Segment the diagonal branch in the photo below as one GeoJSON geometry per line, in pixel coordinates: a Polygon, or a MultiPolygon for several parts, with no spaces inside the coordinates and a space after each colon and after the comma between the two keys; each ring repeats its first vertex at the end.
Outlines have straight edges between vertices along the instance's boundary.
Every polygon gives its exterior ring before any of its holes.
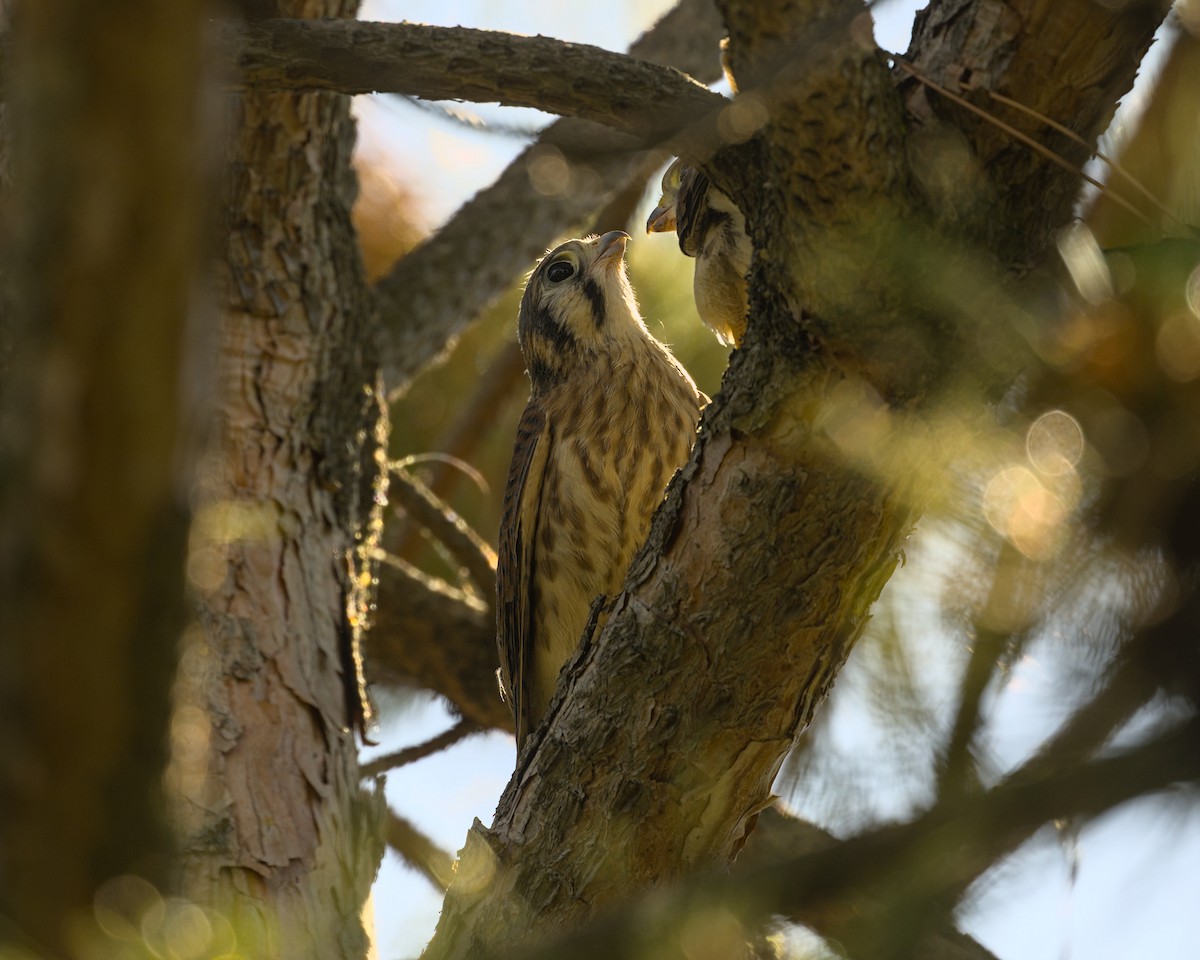
{"type": "MultiPolygon", "coordinates": [[[[787,814],[777,805],[763,812],[757,829],[743,852],[733,866],[731,876],[736,879],[744,872],[754,874],[757,870],[769,868],[783,861],[828,855],[843,842],[818,826],[787,814]]],[[[825,938],[836,942],[845,936],[845,927],[850,917],[861,919],[879,915],[886,907],[885,898],[869,893],[853,892],[848,896],[832,902],[824,901],[812,905],[802,902],[784,916],[791,920],[806,925],[825,938]]],[[[994,955],[971,937],[955,929],[947,921],[941,930],[931,923],[913,956],[941,960],[995,960],[994,955]]]]}
{"type": "MultiPolygon", "coordinates": [[[[814,418],[842,377],[799,325],[788,246],[782,235],[773,244],[786,262],[760,293],[758,327],[734,355],[721,394],[708,406],[693,458],[676,478],[597,640],[584,643],[565,673],[545,721],[527,742],[490,830],[473,829],[427,956],[456,957],[511,944],[547,929],[578,924],[633,891],[668,883],[703,865],[724,862],[742,844],[798,731],[811,719],[866,622],[866,612],[889,577],[913,518],[908,492],[890,480],[862,474],[840,456],[814,418]],[[479,869],[495,873],[485,890],[473,881],[479,869]]],[[[894,119],[900,109],[882,67],[840,20],[819,63],[801,71],[813,88],[825,84],[834,92],[810,113],[808,135],[820,121],[859,125],[881,115],[894,119]]],[[[844,182],[860,178],[855,201],[877,201],[894,184],[887,137],[847,137],[830,144],[817,159],[844,182]]],[[[773,180],[795,165],[799,131],[790,125],[770,124],[779,167],[746,173],[767,181],[756,193],[794,185],[773,180]]],[[[793,45],[808,35],[802,11],[782,42],[793,45]]],[[[772,6],[757,29],[772,32],[780,15],[772,6]]]]}
{"type": "Polygon", "coordinates": [[[360,774],[364,777],[373,777],[391,770],[417,761],[448,748],[463,739],[479,731],[479,727],[467,720],[461,720],[446,731],[422,743],[377,757],[360,765],[360,774]]]}
{"type": "Polygon", "coordinates": [[[391,92],[431,99],[454,99],[533,108],[603,124],[621,132],[660,139],[696,117],[727,104],[726,99],[672,67],[652,63],[590,45],[469,28],[337,20],[266,20],[221,24],[220,39],[241,72],[239,85],[277,89],[323,89],[352,94],[391,92]]]}
{"type": "MultiPolygon", "coordinates": [[[[724,862],[744,841],[797,732],[811,719],[866,622],[870,605],[890,576],[925,491],[914,488],[912,467],[873,448],[870,469],[855,467],[834,435],[829,413],[845,394],[861,395],[869,376],[881,424],[867,435],[900,433],[903,408],[920,410],[952,377],[980,381],[992,360],[946,335],[948,324],[924,292],[905,288],[892,247],[912,248],[922,213],[908,189],[907,128],[893,81],[863,35],[853,2],[726,0],[734,66],[755,82],[782,46],[819,33],[826,40],[780,94],[782,108],[747,149],[754,162],[732,172],[758,252],[750,275],[751,321],[745,345],[735,352],[721,392],[707,409],[693,458],[675,480],[604,626],[566,668],[547,717],[524,748],[491,829],[472,828],[428,957],[461,957],[506,949],[538,933],[584,923],[633,891],[663,886],[704,865],[724,862]]],[[[829,892],[825,871],[814,871],[798,884],[780,874],[750,910],[780,910],[786,888],[795,903],[819,903],[829,892]]],[[[1043,822],[1053,804],[1017,785],[994,802],[1027,801],[1011,814],[1043,822]]],[[[994,839],[986,835],[949,876],[930,871],[936,893],[983,863],[994,839]]],[[[881,846],[851,845],[838,870],[856,871],[852,854],[906,857],[887,832],[881,846]]]]}
{"type": "Polygon", "coordinates": [[[863,626],[867,608],[890,574],[912,516],[896,490],[841,464],[827,443],[802,423],[803,411],[819,409],[828,377],[796,362],[797,345],[785,351],[736,352],[732,378],[706,415],[706,431],[691,462],[676,480],[601,636],[583,647],[560,685],[546,723],[532,735],[501,803],[491,832],[479,828],[468,838],[462,884],[452,885],[429,956],[459,957],[481,937],[499,946],[535,930],[579,923],[602,905],[652,883],[666,883],[700,864],[723,860],[737,847],[770,794],[771,782],[799,727],[811,718],[863,626]],[[469,878],[495,855],[504,865],[484,890],[469,878]],[[819,504],[839,503],[836,531],[821,524],[819,504]],[[763,563],[766,556],[790,558],[787,564],[763,563]]]}
{"type": "Polygon", "coordinates": [[[408,473],[401,464],[394,464],[390,493],[396,502],[446,548],[452,558],[463,567],[483,597],[490,599],[494,596],[495,584],[496,555],[488,543],[442,500],[432,493],[427,486],[408,473]]]}
{"type": "Polygon", "coordinates": [[[389,808],[386,812],[384,831],[387,844],[408,864],[423,875],[437,889],[443,891],[448,887],[453,875],[453,857],[422,832],[412,823],[389,808]]]}

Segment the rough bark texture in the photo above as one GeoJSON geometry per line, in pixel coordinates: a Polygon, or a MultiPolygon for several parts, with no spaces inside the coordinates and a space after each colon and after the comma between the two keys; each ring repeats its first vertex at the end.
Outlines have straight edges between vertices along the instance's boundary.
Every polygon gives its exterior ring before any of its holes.
{"type": "MultiPolygon", "coordinates": [[[[745,158],[735,156],[735,168],[727,161],[718,172],[746,210],[760,275],[751,278],[751,298],[760,291],[783,299],[772,306],[778,316],[788,316],[856,375],[866,375],[880,395],[896,402],[930,394],[932,378],[943,379],[947,361],[924,344],[936,322],[929,314],[897,317],[902,296],[909,311],[920,302],[902,294],[903,273],[888,254],[915,218],[908,184],[902,109],[870,36],[852,15],[863,10],[857,3],[785,3],[769,15],[748,4],[730,3],[722,7],[730,27],[733,72],[761,83],[764,69],[776,69],[779,47],[808,51],[802,62],[773,76],[771,124],[745,158]]],[[[751,322],[764,308],[752,303],[751,322]]]]}
{"type": "MultiPolygon", "coordinates": [[[[894,463],[858,470],[827,414],[847,392],[873,398],[885,434],[900,412],[927,404],[958,376],[978,372],[978,333],[994,317],[987,311],[954,320],[909,278],[913,261],[883,254],[924,243],[929,227],[960,221],[963,236],[995,217],[1009,219],[983,233],[983,256],[998,280],[1037,259],[1064,215],[1076,178],[975,122],[954,117],[949,130],[968,148],[969,197],[923,174],[906,122],[931,116],[909,95],[910,117],[863,29],[862,7],[847,3],[752,4],[728,0],[734,70],[753,84],[771,82],[772,121],[757,141],[713,159],[713,173],[742,202],[758,251],[751,279],[752,320],[746,349],[737,356],[696,449],[601,636],[583,646],[540,734],[525,751],[491,829],[471,832],[430,955],[465,956],[578,922],[613,900],[672,879],[703,863],[720,863],[739,847],[793,738],[825,694],[893,565],[915,509],[894,463]],[[763,74],[780,47],[802,47],[814,29],[802,66],[773,81],[763,74]]],[[[409,307],[414,321],[388,340],[387,360],[400,382],[444,345],[463,318],[545,246],[548,225],[571,223],[563,208],[532,207],[518,244],[505,224],[471,219],[482,208],[503,211],[530,179],[526,161],[574,159],[561,139],[513,167],[489,196],[406,260],[379,290],[392,316],[409,307]]],[[[985,75],[998,85],[1013,77],[1017,97],[1037,108],[1036,91],[1063,83],[1080,135],[1094,140],[1147,43],[1157,12],[1142,6],[1111,15],[1090,43],[1046,50],[1044,38],[1085,26],[1091,5],[1034,3],[1020,9],[1004,61],[985,75]],[[1049,62],[1054,82],[1029,80],[1049,62]]],[[[609,171],[592,178],[578,169],[566,193],[579,211],[608,189],[609,171]]],[[[996,15],[994,6],[955,4],[957,22],[996,15]]],[[[969,31],[947,44],[968,60],[976,34],[969,31]]],[[[1020,338],[1008,324],[998,336],[1008,349],[1020,338]]],[[[592,150],[605,153],[608,143],[593,132],[592,150]]]]}
{"type": "MultiPolygon", "coordinates": [[[[755,141],[713,159],[712,173],[742,203],[756,244],[750,334],[602,634],[583,646],[541,732],[530,741],[491,830],[472,831],[431,954],[461,957],[581,921],[611,901],[727,858],[742,844],[785,753],[828,689],[891,569],[915,508],[896,465],[876,457],[869,470],[848,453],[835,414],[849,393],[867,399],[875,437],[981,363],[976,335],[993,316],[980,308],[956,326],[889,251],[922,246],[930,226],[978,240],[999,277],[1029,269],[1067,215],[1077,178],[910,79],[901,102],[864,31],[860,4],[726,1],[734,68],[747,85],[770,84],[772,121],[755,141]],[[797,69],[771,77],[779,47],[810,50],[797,69]]],[[[156,777],[155,724],[134,725],[129,703],[159,711],[181,523],[170,497],[178,323],[188,279],[188,191],[124,155],[148,118],[176,134],[152,141],[150,154],[166,173],[189,171],[188,18],[127,3],[93,24],[90,10],[30,5],[35,42],[24,66],[48,83],[24,105],[30,130],[52,118],[73,149],[31,146],[22,173],[47,215],[25,240],[32,291],[19,332],[35,338],[28,378],[6,388],[6,398],[38,395],[44,427],[28,460],[7,471],[32,504],[4,535],[5,631],[21,638],[0,666],[6,689],[35,677],[4,721],[24,751],[4,760],[6,798],[3,890],[84,906],[96,881],[155,847],[145,786],[156,777]],[[72,61],[116,62],[130,35],[152,50],[136,84],[60,84],[72,61]],[[106,574],[150,568],[137,597],[107,587],[106,574]],[[55,671],[64,650],[87,689],[77,698],[55,671]],[[134,410],[139,430],[115,431],[97,412],[134,410]],[[108,125],[124,133],[119,150],[95,149],[108,125]],[[57,796],[111,818],[66,816],[57,796]],[[31,886],[49,857],[56,891],[31,886]],[[62,776],[44,802],[50,758],[62,776]],[[66,158],[87,156],[95,169],[66,169],[66,158]],[[143,769],[101,766],[149,755],[143,769]],[[179,221],[155,218],[164,206],[186,211],[179,221]],[[91,271],[64,268],[77,251],[91,271]],[[104,375],[75,376],[98,359],[104,375]]],[[[363,609],[353,532],[362,527],[380,421],[371,401],[370,309],[348,222],[350,124],[345,97],[249,94],[237,102],[220,362],[221,418],[188,567],[202,598],[204,635],[188,649],[193,697],[177,717],[184,750],[177,781],[189,786],[188,893],[228,911],[247,955],[360,956],[365,946],[358,913],[379,853],[373,800],[358,791],[352,732],[359,704],[350,638],[363,609]]],[[[1129,83],[1164,5],[949,0],[920,20],[910,57],[944,87],[998,90],[1094,139],[1129,83]]],[[[588,167],[568,155],[568,189],[535,198],[537,161],[561,162],[585,134],[557,130],[380,285],[392,324],[385,357],[402,383],[550,240],[649,160],[623,160],[593,127],[588,167]]],[[[700,66],[713,67],[711,19],[679,26],[711,5],[684,0],[660,35],[708,38],[700,66]]],[[[1087,781],[1087,794],[1127,790],[1116,763],[1087,781]]],[[[29,929],[53,949],[61,916],[44,913],[29,929]]],[[[297,0],[295,16],[348,12],[297,0]]],[[[1069,156],[1075,148],[1037,128],[1035,134],[1069,156]]],[[[1024,816],[1058,815],[1049,804],[1024,816]]]]}
{"type": "Polygon", "coordinates": [[[727,104],[726,99],[677,70],[584,44],[575,44],[541,36],[529,37],[490,31],[411,24],[277,20],[223,25],[223,44],[241,70],[241,83],[249,87],[302,90],[323,89],[352,94],[390,92],[436,100],[449,98],[530,107],[606,125],[612,129],[660,141],[692,119],[727,104]]]}
{"type": "MultiPolygon", "coordinates": [[[[381,853],[377,799],[360,790],[354,737],[360,707],[350,640],[362,611],[354,536],[367,524],[374,448],[380,443],[370,345],[371,306],[348,214],[356,189],[349,161],[355,136],[347,96],[249,93],[235,101],[231,141],[230,220],[223,275],[226,304],[219,331],[217,435],[202,477],[203,495],[189,566],[201,596],[202,637],[190,652],[201,742],[199,791],[184,796],[187,893],[228,913],[246,955],[361,959],[368,945],[359,916],[381,853]]],[[[295,15],[347,15],[353,2],[322,4],[312,1],[290,5],[295,15]]]]}
{"type": "MultiPolygon", "coordinates": [[[[539,141],[511,163],[495,182],[464,205],[444,227],[406,257],[377,286],[382,331],[380,357],[388,389],[397,389],[448,348],[463,328],[518,277],[562,234],[579,226],[625,184],[667,159],[659,153],[648,157],[621,151],[621,137],[596,126],[577,121],[559,121],[547,128],[539,141]],[[539,162],[567,162],[571,174],[560,186],[536,188],[530,165],[539,162]]],[[[708,83],[721,76],[716,47],[723,32],[711,0],[683,0],[630,48],[630,53],[641,59],[674,67],[708,83]]]]}
{"type": "Polygon", "coordinates": [[[183,557],[187,519],[185,467],[194,455],[187,387],[203,351],[184,359],[201,260],[202,163],[199,105],[202,2],[186,0],[170,8],[145,0],[106,3],[47,0],[20,5],[5,69],[6,94],[14,146],[12,184],[4,184],[4,309],[0,358],[0,824],[0,954],[24,947],[42,956],[88,949],[92,896],[103,881],[128,872],[163,881],[169,845],[160,789],[166,756],[168,693],[183,621],[183,557]]]}

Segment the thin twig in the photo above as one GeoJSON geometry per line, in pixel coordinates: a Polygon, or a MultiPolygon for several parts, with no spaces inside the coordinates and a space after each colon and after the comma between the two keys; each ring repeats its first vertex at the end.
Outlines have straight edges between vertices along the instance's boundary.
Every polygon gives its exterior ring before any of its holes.
{"type": "Polygon", "coordinates": [[[1028,625],[1012,631],[997,630],[987,626],[988,617],[984,613],[1012,608],[1014,594],[1021,586],[1026,564],[1025,558],[1005,540],[995,563],[990,593],[982,609],[973,620],[973,642],[969,643],[970,656],[960,687],[960,699],[949,738],[943,747],[937,786],[938,796],[945,800],[952,792],[967,793],[975,792],[982,786],[971,751],[983,721],[983,698],[986,690],[1001,670],[1002,654],[1005,650],[1023,646],[1029,639],[1028,625]]]}
{"type": "MultiPolygon", "coordinates": [[[[523,356],[514,338],[498,350],[466,403],[453,423],[436,445],[439,450],[461,459],[468,459],[495,422],[495,411],[523,380],[525,366],[523,356]]],[[[436,475],[429,486],[438,496],[443,496],[445,492],[436,475]]]]}
{"type": "MultiPolygon", "coordinates": [[[[479,491],[486,496],[490,491],[489,485],[483,474],[464,459],[450,452],[438,452],[434,451],[406,456],[392,464],[393,469],[407,471],[410,467],[427,463],[434,463],[439,466],[435,469],[439,473],[444,472],[446,468],[450,468],[471,479],[479,491]]],[[[433,483],[428,483],[428,489],[441,498],[442,492],[434,488],[433,483]]]]}
{"type": "Polygon", "coordinates": [[[395,470],[389,489],[390,495],[434,536],[466,570],[471,579],[485,598],[490,598],[495,592],[496,555],[489,545],[455,512],[418,480],[403,470],[395,470]]]}
{"type": "Polygon", "coordinates": [[[422,743],[380,756],[362,765],[359,771],[363,777],[371,777],[417,761],[445,749],[481,729],[478,725],[471,721],[463,719],[442,733],[422,743]]]}
{"type": "MultiPolygon", "coordinates": [[[[469,398],[451,425],[435,443],[436,448],[455,460],[464,461],[470,458],[482,440],[496,424],[496,412],[523,379],[525,363],[515,339],[502,346],[492,360],[469,398]]],[[[457,474],[436,463],[429,471],[428,489],[439,498],[447,500],[454,489],[457,474]]],[[[399,528],[391,549],[397,556],[412,559],[411,551],[416,541],[412,525],[406,523],[399,528]]]]}

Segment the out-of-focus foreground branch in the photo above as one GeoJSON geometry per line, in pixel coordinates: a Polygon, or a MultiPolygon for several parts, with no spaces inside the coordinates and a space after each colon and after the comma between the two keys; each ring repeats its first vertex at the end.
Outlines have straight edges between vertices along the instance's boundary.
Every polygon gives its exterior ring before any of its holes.
{"type": "Polygon", "coordinates": [[[166,17],[153,1],[43,0],[5,6],[3,137],[11,135],[12,167],[0,176],[0,628],[0,955],[56,956],[94,951],[94,894],[111,878],[133,873],[169,889],[170,838],[163,811],[170,689],[186,612],[184,578],[191,476],[206,399],[203,376],[209,365],[211,318],[193,315],[201,306],[206,210],[205,145],[214,139],[202,121],[204,3],[181,0],[166,17]]]}
{"type": "MultiPolygon", "coordinates": [[[[910,823],[886,827],[821,850],[768,859],[732,873],[696,879],[638,905],[622,908],[564,937],[524,948],[521,955],[532,960],[569,955],[579,960],[643,956],[652,949],[667,957],[677,954],[689,922],[700,916],[731,915],[738,922],[724,929],[730,950],[736,949],[746,927],[753,927],[774,915],[801,916],[814,912],[844,911],[845,931],[870,919],[857,912],[876,892],[923,888],[949,890],[978,875],[978,863],[991,863],[997,855],[994,827],[1029,832],[1057,818],[1097,816],[1129,800],[1180,785],[1193,785],[1200,774],[1200,721],[1194,719],[1138,747],[1030,782],[1005,784],[981,795],[935,808],[910,823]]],[[[849,950],[850,956],[895,957],[883,936],[870,943],[860,942],[849,950]]],[[[980,957],[963,942],[936,947],[939,957],[980,957]]]]}

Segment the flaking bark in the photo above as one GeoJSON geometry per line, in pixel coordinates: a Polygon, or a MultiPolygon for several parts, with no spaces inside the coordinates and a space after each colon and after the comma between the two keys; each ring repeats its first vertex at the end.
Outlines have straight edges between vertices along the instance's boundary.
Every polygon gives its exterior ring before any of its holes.
{"type": "MultiPolygon", "coordinates": [[[[193,543],[203,633],[191,655],[204,664],[183,696],[205,713],[206,768],[182,804],[187,895],[226,914],[238,938],[238,951],[252,956],[364,957],[368,943],[360,915],[382,851],[379,797],[360,788],[355,730],[361,718],[352,640],[368,607],[360,591],[369,578],[355,534],[370,538],[370,507],[382,458],[374,456],[387,435],[376,403],[370,345],[371,304],[349,217],[355,186],[350,160],[355,135],[347,97],[325,93],[246,93],[235,102],[230,143],[229,224],[222,278],[224,310],[219,329],[217,427],[202,475],[202,504],[193,543]]],[[[295,4],[291,13],[347,15],[354,3],[295,4]]]]}

